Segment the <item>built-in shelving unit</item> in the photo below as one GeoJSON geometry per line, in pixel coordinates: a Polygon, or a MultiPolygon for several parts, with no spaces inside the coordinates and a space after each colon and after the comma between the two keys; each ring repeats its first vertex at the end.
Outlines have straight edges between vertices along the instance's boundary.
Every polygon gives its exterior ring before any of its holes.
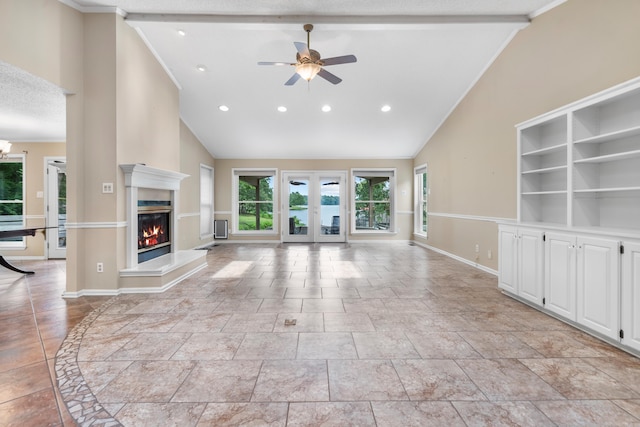
{"type": "Polygon", "coordinates": [[[499,286],[506,294],[563,320],[640,357],[640,77],[634,79],[518,125],[518,223],[508,222],[499,225],[499,286]]]}
{"type": "Polygon", "coordinates": [[[548,223],[573,227],[630,229],[640,231],[640,78],[631,81],[529,121],[518,126],[519,171],[518,218],[520,222],[548,223]]]}

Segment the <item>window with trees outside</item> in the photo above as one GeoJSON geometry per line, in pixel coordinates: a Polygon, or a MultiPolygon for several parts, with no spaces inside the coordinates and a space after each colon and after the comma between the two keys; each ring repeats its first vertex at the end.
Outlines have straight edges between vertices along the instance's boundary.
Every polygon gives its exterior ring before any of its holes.
{"type": "Polygon", "coordinates": [[[428,196],[427,173],[427,164],[414,168],[415,179],[414,184],[415,193],[414,198],[415,203],[414,210],[414,216],[415,222],[414,229],[414,233],[426,237],[428,228],[428,215],[427,204],[428,196]]]}
{"type": "Polygon", "coordinates": [[[277,171],[273,169],[257,170],[233,169],[234,198],[233,229],[235,233],[277,233],[277,224],[273,221],[277,216],[275,200],[277,200],[276,189],[276,177],[277,171]]]}
{"type": "MultiPolygon", "coordinates": [[[[24,156],[16,156],[5,159],[0,159],[0,230],[24,228],[25,224],[24,201],[24,156]]],[[[11,238],[0,239],[0,247],[24,247],[24,237],[15,237],[11,238]]]]}
{"type": "Polygon", "coordinates": [[[201,164],[200,167],[200,237],[203,238],[209,237],[213,235],[214,201],[214,169],[208,166],[201,164]]]}
{"type": "Polygon", "coordinates": [[[395,222],[394,201],[393,197],[395,188],[395,169],[356,170],[355,168],[352,172],[353,191],[352,220],[352,229],[356,232],[393,232],[395,222]]]}

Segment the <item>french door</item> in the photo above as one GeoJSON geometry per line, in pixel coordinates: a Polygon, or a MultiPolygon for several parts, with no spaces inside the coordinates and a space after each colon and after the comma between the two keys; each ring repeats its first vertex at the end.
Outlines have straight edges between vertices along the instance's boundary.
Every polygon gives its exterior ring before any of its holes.
{"type": "Polygon", "coordinates": [[[283,222],[282,226],[283,234],[283,242],[346,242],[345,226],[346,222],[346,171],[283,171],[283,222]]]}
{"type": "Polygon", "coordinates": [[[65,227],[66,217],[66,164],[64,160],[54,160],[50,158],[47,162],[47,201],[46,224],[47,224],[46,237],[47,258],[52,259],[66,259],[66,231],[65,227]]]}

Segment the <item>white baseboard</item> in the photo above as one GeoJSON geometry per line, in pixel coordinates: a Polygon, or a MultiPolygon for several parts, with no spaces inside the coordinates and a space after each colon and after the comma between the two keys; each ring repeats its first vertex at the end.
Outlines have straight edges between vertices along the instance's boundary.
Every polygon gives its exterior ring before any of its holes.
{"type": "Polygon", "coordinates": [[[418,241],[413,241],[413,244],[433,251],[444,255],[471,266],[479,269],[488,273],[498,276],[498,271],[482,265],[471,261],[456,255],[435,247],[417,242],[418,241]]]}

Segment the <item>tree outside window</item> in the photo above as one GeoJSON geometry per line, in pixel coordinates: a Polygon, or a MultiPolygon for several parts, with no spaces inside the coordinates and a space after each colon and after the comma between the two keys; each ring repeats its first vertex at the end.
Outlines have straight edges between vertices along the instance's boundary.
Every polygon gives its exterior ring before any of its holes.
{"type": "Polygon", "coordinates": [[[238,175],[238,218],[237,229],[241,231],[258,230],[273,230],[273,221],[274,175],[264,176],[238,175]]]}
{"type": "Polygon", "coordinates": [[[393,219],[393,180],[394,172],[391,170],[387,171],[353,171],[354,189],[354,217],[356,231],[392,231],[394,222],[393,219]]]}
{"type": "MultiPolygon", "coordinates": [[[[19,159],[0,160],[0,230],[20,228],[24,226],[23,178],[24,170],[23,160],[19,159]]],[[[13,238],[1,239],[0,242],[17,241],[22,242],[22,237],[13,238]]]]}

